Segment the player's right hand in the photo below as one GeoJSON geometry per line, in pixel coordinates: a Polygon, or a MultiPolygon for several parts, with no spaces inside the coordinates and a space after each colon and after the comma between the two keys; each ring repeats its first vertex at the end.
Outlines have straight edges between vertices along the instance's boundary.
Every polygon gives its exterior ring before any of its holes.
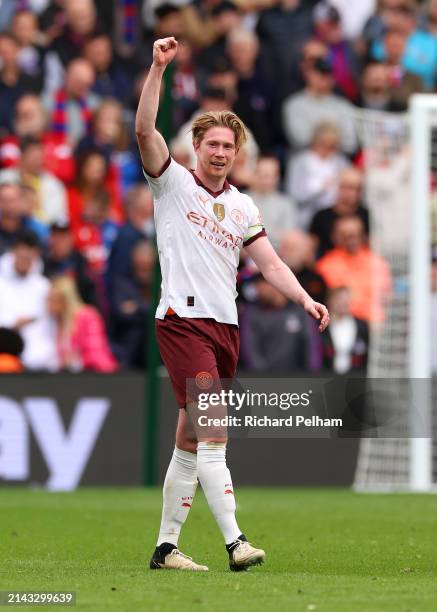
{"type": "Polygon", "coordinates": [[[166,67],[174,58],[177,52],[178,47],[178,43],[174,37],[166,37],[168,38],[159,39],[154,42],[153,49],[153,62],[156,66],[161,67],[166,67]]]}

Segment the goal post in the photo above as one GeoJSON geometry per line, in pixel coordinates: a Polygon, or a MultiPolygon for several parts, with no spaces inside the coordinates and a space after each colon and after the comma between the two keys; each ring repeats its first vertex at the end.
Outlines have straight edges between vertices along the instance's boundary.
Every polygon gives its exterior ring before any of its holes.
{"type": "Polygon", "coordinates": [[[430,201],[430,169],[432,128],[437,125],[433,115],[437,114],[437,95],[427,94],[414,94],[410,101],[411,199],[410,284],[410,342],[409,371],[412,393],[412,406],[421,405],[423,417],[423,427],[430,432],[430,437],[421,437],[420,432],[416,432],[417,422],[413,415],[411,422],[411,432],[410,487],[412,491],[429,491],[432,487],[432,449],[431,358],[430,330],[431,318],[431,224],[430,201]]]}
{"type": "Polygon", "coordinates": [[[437,145],[437,94],[418,94],[411,97],[408,114],[397,114],[363,110],[357,111],[356,122],[363,148],[365,193],[370,215],[370,247],[387,262],[391,272],[393,288],[382,325],[371,326],[370,335],[368,378],[380,380],[386,387],[390,410],[397,415],[397,425],[391,433],[392,438],[362,438],[360,446],[353,488],[359,491],[406,491],[425,492],[434,490],[433,467],[435,451],[432,435],[433,390],[432,383],[431,349],[431,176],[437,177],[437,163],[433,145],[437,145]]]}

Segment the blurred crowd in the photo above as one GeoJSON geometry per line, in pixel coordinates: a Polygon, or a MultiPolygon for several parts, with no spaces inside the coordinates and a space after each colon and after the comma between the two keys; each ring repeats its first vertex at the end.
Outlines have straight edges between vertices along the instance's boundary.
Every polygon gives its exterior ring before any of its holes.
{"type": "Polygon", "coordinates": [[[133,130],[136,109],[155,39],[171,35],[179,40],[178,56],[165,73],[158,123],[175,160],[189,168],[195,164],[190,132],[191,119],[204,110],[234,109],[247,125],[251,134],[234,167],[229,181],[251,195],[259,208],[274,247],[315,299],[328,303],[333,323],[321,337],[307,315],[265,282],[243,251],[238,279],[241,332],[241,367],[247,370],[286,372],[327,370],[343,373],[366,365],[369,327],[382,321],[391,286],[388,264],[368,246],[369,216],[363,191],[362,158],[353,117],[355,108],[404,113],[412,93],[435,91],[437,71],[437,1],[393,0],[329,0],[2,0],[0,7],[0,371],[112,371],[147,367],[148,324],[156,263],[152,197],[144,179],[133,130]]]}

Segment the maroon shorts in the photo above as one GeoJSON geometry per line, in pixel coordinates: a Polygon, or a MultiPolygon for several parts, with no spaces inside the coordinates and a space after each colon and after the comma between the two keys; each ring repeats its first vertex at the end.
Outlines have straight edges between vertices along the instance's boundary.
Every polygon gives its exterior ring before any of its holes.
{"type": "Polygon", "coordinates": [[[179,408],[185,408],[187,401],[187,380],[196,380],[202,384],[202,379],[209,376],[216,381],[223,379],[231,379],[235,374],[237,365],[239,349],[239,329],[237,325],[219,323],[209,318],[182,318],[175,314],[165,316],[164,320],[156,319],[156,334],[161,356],[170,376],[179,408]]]}

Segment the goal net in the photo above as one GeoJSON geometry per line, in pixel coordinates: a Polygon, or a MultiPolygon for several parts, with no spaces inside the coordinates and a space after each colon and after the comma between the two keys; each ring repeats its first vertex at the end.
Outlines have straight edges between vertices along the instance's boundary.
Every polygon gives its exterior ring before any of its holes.
{"type": "Polygon", "coordinates": [[[403,115],[360,110],[357,114],[357,124],[363,150],[366,199],[370,215],[370,245],[372,250],[384,258],[389,265],[391,276],[391,294],[383,297],[385,314],[383,322],[371,326],[368,369],[367,377],[383,390],[384,406],[372,406],[372,411],[395,415],[384,437],[365,437],[361,439],[353,488],[360,491],[431,491],[437,475],[437,446],[432,428],[432,414],[436,401],[436,384],[432,382],[431,344],[432,324],[431,299],[432,205],[434,185],[437,179],[437,95],[413,96],[409,112],[403,115]]]}

